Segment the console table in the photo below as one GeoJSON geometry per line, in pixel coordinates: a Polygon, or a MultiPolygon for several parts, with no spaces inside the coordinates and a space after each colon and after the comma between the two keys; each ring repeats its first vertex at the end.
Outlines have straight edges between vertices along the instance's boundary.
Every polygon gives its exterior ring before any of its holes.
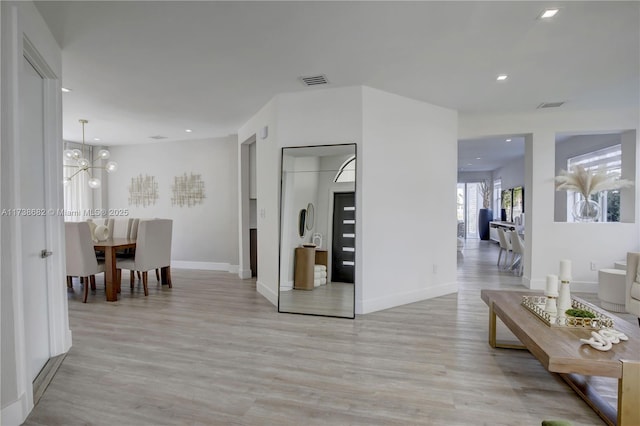
{"type": "Polygon", "coordinates": [[[497,230],[499,228],[505,229],[503,230],[508,231],[516,230],[515,224],[511,222],[496,221],[492,221],[489,223],[490,229],[490,238],[491,240],[499,243],[499,238],[497,230]]]}
{"type": "Polygon", "coordinates": [[[321,250],[314,247],[297,247],[295,251],[294,280],[294,289],[309,290],[314,290],[314,266],[317,264],[327,266],[328,262],[328,254],[327,250],[321,250]]]}
{"type": "Polygon", "coordinates": [[[581,343],[578,339],[590,337],[590,329],[561,327],[549,327],[520,304],[523,295],[541,295],[539,293],[497,290],[481,290],[481,298],[489,307],[489,343],[492,348],[528,349],[549,372],[558,373],[594,410],[608,425],[627,426],[640,426],[640,328],[583,300],[575,298],[595,311],[607,315],[614,320],[615,328],[628,336],[630,340],[613,345],[611,351],[601,352],[581,343]],[[596,376],[618,378],[618,398],[617,409],[608,404],[587,382],[583,376],[596,376]],[[505,344],[496,341],[496,318],[499,318],[520,341],[523,345],[505,344]]]}

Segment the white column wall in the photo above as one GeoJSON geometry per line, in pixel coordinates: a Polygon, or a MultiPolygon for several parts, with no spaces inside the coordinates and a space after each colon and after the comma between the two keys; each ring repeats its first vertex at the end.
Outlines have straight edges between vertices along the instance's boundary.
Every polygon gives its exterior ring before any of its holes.
{"type": "Polygon", "coordinates": [[[356,226],[356,314],[366,313],[457,291],[455,235],[456,227],[455,200],[457,153],[457,112],[365,87],[338,88],[279,95],[239,130],[239,140],[243,141],[260,132],[265,125],[269,126],[269,138],[257,142],[258,253],[259,264],[258,291],[275,304],[278,290],[278,270],[280,155],[282,147],[357,143],[356,226]]]}
{"type": "MultiPolygon", "coordinates": [[[[612,267],[615,261],[625,258],[626,252],[640,250],[640,237],[638,196],[635,201],[634,223],[558,223],[554,221],[555,133],[599,132],[616,131],[640,128],[638,108],[629,109],[589,111],[539,111],[529,114],[460,116],[460,137],[464,139],[503,134],[531,134],[525,141],[525,202],[527,210],[525,271],[522,283],[529,288],[544,289],[546,274],[558,272],[559,259],[570,259],[573,263],[573,288],[577,291],[597,291],[597,271],[591,271],[590,263],[595,262],[598,268],[612,267]]],[[[635,190],[638,190],[638,166],[634,176],[636,183],[635,190]]],[[[638,163],[638,155],[636,150],[636,166],[638,163]]]]}
{"type": "Polygon", "coordinates": [[[355,302],[358,313],[371,312],[446,294],[457,291],[456,272],[456,242],[457,112],[378,90],[364,87],[363,92],[363,146],[358,164],[362,182],[360,194],[361,201],[362,242],[360,251],[363,288],[362,298],[355,302]]]}

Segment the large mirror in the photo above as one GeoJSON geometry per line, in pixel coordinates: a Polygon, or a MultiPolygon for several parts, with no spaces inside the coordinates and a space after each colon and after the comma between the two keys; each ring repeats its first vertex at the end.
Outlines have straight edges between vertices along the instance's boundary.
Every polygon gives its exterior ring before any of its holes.
{"type": "Polygon", "coordinates": [[[356,202],[356,144],[351,144],[282,148],[280,242],[280,265],[278,311],[282,312],[351,318],[355,318],[355,267],[356,241],[355,236],[356,202]]]}

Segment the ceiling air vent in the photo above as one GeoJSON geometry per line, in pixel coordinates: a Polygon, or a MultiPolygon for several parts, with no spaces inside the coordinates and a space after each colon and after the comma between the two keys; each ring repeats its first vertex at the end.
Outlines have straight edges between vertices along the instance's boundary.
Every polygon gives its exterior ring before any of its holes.
{"type": "Polygon", "coordinates": [[[300,77],[300,80],[307,86],[309,86],[324,85],[329,83],[325,75],[315,75],[317,76],[312,76],[300,77]]]}
{"type": "Polygon", "coordinates": [[[537,109],[548,108],[555,108],[559,107],[565,103],[566,102],[544,102],[537,106],[537,109]]]}
{"type": "Polygon", "coordinates": [[[160,135],[156,135],[154,136],[150,136],[151,139],[160,140],[165,139],[169,138],[168,137],[160,135]]]}

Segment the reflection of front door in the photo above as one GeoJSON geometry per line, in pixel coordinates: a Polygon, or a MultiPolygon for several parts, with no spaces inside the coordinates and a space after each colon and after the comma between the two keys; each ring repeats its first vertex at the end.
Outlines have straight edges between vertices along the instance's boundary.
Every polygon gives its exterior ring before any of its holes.
{"type": "Polygon", "coordinates": [[[355,192],[348,192],[346,193],[334,193],[333,214],[332,258],[332,267],[331,282],[354,283],[355,255],[355,192]]]}
{"type": "MultiPolygon", "coordinates": [[[[20,218],[21,228],[25,316],[26,342],[27,350],[30,355],[30,380],[34,379],[50,357],[49,334],[47,259],[41,255],[41,250],[46,249],[46,231],[44,214],[26,214],[20,218]]],[[[20,77],[21,103],[20,120],[21,143],[20,152],[21,189],[20,196],[21,207],[36,212],[45,207],[44,172],[44,87],[43,79],[29,62],[23,59],[23,71],[20,77]]]]}

